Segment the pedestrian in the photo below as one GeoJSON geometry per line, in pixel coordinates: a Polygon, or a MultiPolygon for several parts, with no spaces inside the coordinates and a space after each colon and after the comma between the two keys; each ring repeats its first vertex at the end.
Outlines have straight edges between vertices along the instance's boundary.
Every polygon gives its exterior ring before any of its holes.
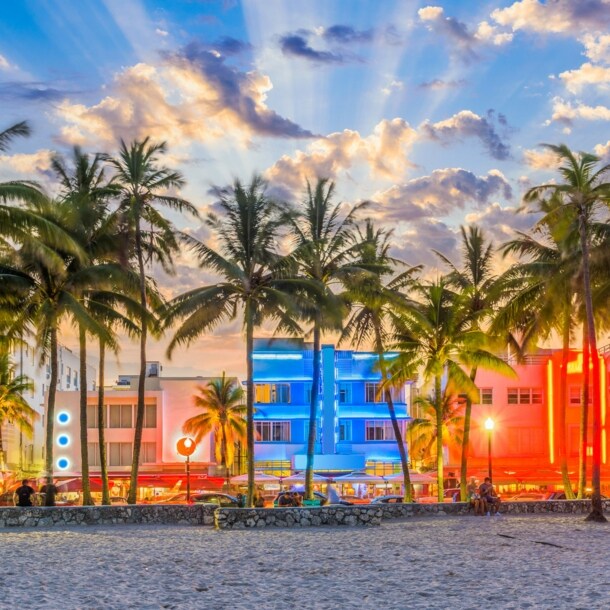
{"type": "Polygon", "coordinates": [[[56,506],[56,496],[59,492],[57,485],[57,480],[54,480],[52,483],[43,485],[40,490],[40,493],[45,495],[44,500],[44,506],[56,506]]]}
{"type": "Polygon", "coordinates": [[[479,489],[480,497],[487,509],[487,515],[495,514],[499,514],[499,508],[500,500],[491,481],[491,477],[486,477],[481,485],[479,489]]]}
{"type": "Polygon", "coordinates": [[[22,485],[14,492],[17,497],[17,506],[22,507],[29,507],[33,506],[31,498],[35,494],[35,490],[29,485],[29,480],[26,479],[22,481],[22,485]]]}

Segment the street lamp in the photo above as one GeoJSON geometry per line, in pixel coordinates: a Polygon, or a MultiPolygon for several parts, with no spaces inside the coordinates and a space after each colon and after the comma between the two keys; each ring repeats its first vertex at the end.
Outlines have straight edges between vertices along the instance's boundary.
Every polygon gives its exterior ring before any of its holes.
{"type": "Polygon", "coordinates": [[[494,427],[494,422],[492,418],[488,417],[485,422],[484,426],[488,433],[488,476],[493,484],[492,469],[492,434],[494,427]]]}
{"type": "Polygon", "coordinates": [[[191,503],[190,502],[191,497],[190,490],[190,457],[194,452],[196,448],[196,444],[194,440],[187,437],[182,437],[177,443],[177,452],[186,458],[187,491],[187,502],[191,503]]]}

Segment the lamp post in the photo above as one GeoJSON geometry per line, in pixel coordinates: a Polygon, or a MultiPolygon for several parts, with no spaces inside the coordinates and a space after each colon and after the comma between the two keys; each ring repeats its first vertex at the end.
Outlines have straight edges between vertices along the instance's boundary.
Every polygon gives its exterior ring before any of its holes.
{"type": "Polygon", "coordinates": [[[190,457],[194,452],[196,448],[196,444],[194,440],[187,437],[182,437],[177,443],[177,452],[186,458],[187,491],[187,502],[191,503],[190,502],[191,497],[190,488],[190,457]]]}
{"type": "Polygon", "coordinates": [[[488,417],[485,422],[485,428],[488,434],[488,476],[493,484],[492,469],[492,434],[494,427],[494,422],[492,418],[488,417]]]}

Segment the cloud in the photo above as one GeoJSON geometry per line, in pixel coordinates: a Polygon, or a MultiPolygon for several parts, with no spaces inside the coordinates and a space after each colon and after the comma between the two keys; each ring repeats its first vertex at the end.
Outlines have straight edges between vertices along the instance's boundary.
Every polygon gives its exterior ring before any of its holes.
{"type": "Polygon", "coordinates": [[[46,82],[38,81],[4,81],[0,83],[0,100],[47,101],[62,99],[69,95],[77,92],[73,90],[61,89],[46,82]]]}
{"type": "Polygon", "coordinates": [[[487,205],[492,197],[498,196],[508,200],[512,199],[512,189],[504,175],[498,170],[490,170],[486,176],[477,176],[471,172],[460,168],[447,168],[433,171],[430,175],[416,178],[402,184],[395,185],[388,189],[375,195],[373,199],[377,204],[376,208],[386,221],[409,221],[420,218],[438,218],[447,216],[457,209],[463,209],[469,204],[477,206],[487,205]]]}
{"type": "Polygon", "coordinates": [[[0,167],[4,167],[18,173],[27,175],[36,174],[46,174],[50,169],[52,156],[56,153],[47,149],[40,149],[34,153],[24,154],[0,155],[0,167]]]}
{"type": "Polygon", "coordinates": [[[536,214],[523,213],[519,213],[519,208],[513,207],[503,207],[499,203],[494,202],[482,210],[474,211],[465,216],[466,223],[475,223],[483,229],[493,238],[497,246],[515,237],[515,231],[528,232],[540,216],[536,214]]]}
{"type": "Polygon", "coordinates": [[[610,64],[610,34],[604,34],[596,35],[589,33],[582,37],[580,41],[585,47],[584,55],[594,62],[610,64]]]}
{"type": "Polygon", "coordinates": [[[595,86],[601,89],[607,89],[610,84],[610,67],[596,65],[586,62],[577,69],[563,72],[559,75],[569,92],[575,94],[579,94],[586,86],[595,86]]]}
{"type": "Polygon", "coordinates": [[[156,28],[155,31],[156,34],[162,37],[167,37],[169,34],[169,32],[160,28],[156,28]]]}
{"type": "Polygon", "coordinates": [[[356,30],[350,26],[337,24],[323,30],[322,36],[327,42],[343,44],[344,45],[355,43],[367,43],[373,41],[374,32],[372,29],[361,31],[356,30]]]}
{"type": "Polygon", "coordinates": [[[308,34],[300,33],[284,35],[280,40],[280,47],[284,55],[306,59],[318,64],[342,64],[354,58],[351,58],[342,53],[337,53],[317,50],[310,46],[307,38],[308,34]]]}
{"type": "Polygon", "coordinates": [[[496,23],[510,28],[514,31],[522,30],[538,33],[565,34],[576,34],[588,30],[599,30],[610,24],[610,0],[549,0],[543,3],[538,0],[520,0],[505,8],[493,10],[491,17],[496,23]]]}
{"type": "Polygon", "coordinates": [[[500,32],[496,26],[491,25],[485,21],[481,22],[475,31],[471,32],[466,24],[452,17],[445,16],[444,8],[436,6],[428,6],[418,10],[418,15],[421,21],[433,32],[450,43],[452,47],[452,54],[464,61],[468,62],[478,59],[477,47],[483,44],[498,46],[502,45],[512,40],[512,34],[508,32],[500,32]]]}
{"type": "Polygon", "coordinates": [[[404,87],[404,83],[402,81],[394,79],[384,87],[380,90],[385,95],[389,95],[397,91],[402,91],[404,87]]]}
{"type": "Polygon", "coordinates": [[[390,120],[385,119],[376,125],[370,136],[362,137],[359,132],[347,129],[316,140],[309,145],[306,151],[297,151],[293,156],[283,155],[265,174],[272,186],[285,197],[301,190],[307,179],[311,180],[320,177],[336,178],[338,174],[360,163],[367,163],[372,175],[384,179],[400,179],[409,168],[413,166],[407,155],[418,134],[404,119],[397,118],[390,120]]]}
{"type": "MultiPolygon", "coordinates": [[[[434,123],[426,121],[420,126],[421,133],[427,137],[445,144],[467,137],[475,137],[479,139],[492,157],[498,160],[507,160],[510,155],[510,146],[503,141],[494,124],[496,120],[493,111],[489,111],[486,118],[478,115],[469,110],[463,110],[448,119],[434,123]]],[[[506,118],[500,113],[496,119],[502,128],[507,128],[506,118]]]]}
{"type": "Polygon", "coordinates": [[[4,56],[0,54],[0,70],[8,70],[12,67],[11,66],[8,61],[4,56]]]}
{"type": "Polygon", "coordinates": [[[610,121],[610,108],[601,105],[595,106],[589,106],[576,101],[575,104],[556,96],[553,100],[553,113],[551,119],[545,123],[548,125],[552,122],[558,122],[570,127],[575,119],[581,119],[591,121],[610,121]]]}
{"type": "Polygon", "coordinates": [[[599,144],[594,147],[595,154],[606,161],[610,160],[610,139],[604,144],[599,144]]]}
{"type": "Polygon", "coordinates": [[[226,36],[221,38],[211,45],[211,49],[212,49],[226,56],[230,56],[237,55],[252,49],[252,45],[241,40],[228,36],[226,36]]]}
{"type": "Polygon", "coordinates": [[[557,169],[559,160],[558,156],[550,149],[545,149],[539,150],[529,149],[524,151],[523,155],[523,159],[526,164],[533,169],[542,170],[546,170],[557,169]]]}
{"type": "Polygon", "coordinates": [[[205,141],[226,137],[229,132],[247,142],[253,135],[286,138],[310,138],[313,134],[273,111],[266,105],[266,94],[273,87],[269,77],[257,71],[244,72],[226,64],[224,58],[193,42],[178,53],[166,56],[160,65],[141,63],[127,68],[116,75],[107,96],[92,106],[65,101],[58,105],[56,115],[64,124],[61,134],[62,141],[81,144],[92,140],[104,143],[114,142],[120,137],[127,139],[148,135],[157,140],[162,139],[177,143],[187,140],[205,141]]]}
{"type": "Polygon", "coordinates": [[[423,82],[418,85],[419,88],[433,91],[438,90],[457,88],[465,86],[466,82],[465,80],[451,80],[447,81],[440,79],[434,79],[432,80],[423,82]]]}

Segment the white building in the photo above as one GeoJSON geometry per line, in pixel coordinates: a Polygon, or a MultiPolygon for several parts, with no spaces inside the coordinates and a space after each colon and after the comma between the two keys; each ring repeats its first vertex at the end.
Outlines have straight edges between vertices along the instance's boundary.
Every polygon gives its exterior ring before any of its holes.
{"type": "MultiPolygon", "coordinates": [[[[50,377],[50,365],[47,358],[43,363],[41,353],[26,342],[15,349],[12,355],[16,375],[26,375],[34,384],[33,390],[24,397],[39,416],[34,423],[34,432],[31,438],[24,434],[15,426],[9,423],[3,426],[2,432],[5,461],[8,470],[37,474],[43,470],[45,433],[45,399],[48,393],[50,377]]],[[[60,345],[58,356],[58,392],[68,393],[77,397],[80,388],[79,355],[66,347],[60,345]]],[[[96,386],[96,371],[93,366],[87,365],[87,385],[93,391],[96,386]]]]}

